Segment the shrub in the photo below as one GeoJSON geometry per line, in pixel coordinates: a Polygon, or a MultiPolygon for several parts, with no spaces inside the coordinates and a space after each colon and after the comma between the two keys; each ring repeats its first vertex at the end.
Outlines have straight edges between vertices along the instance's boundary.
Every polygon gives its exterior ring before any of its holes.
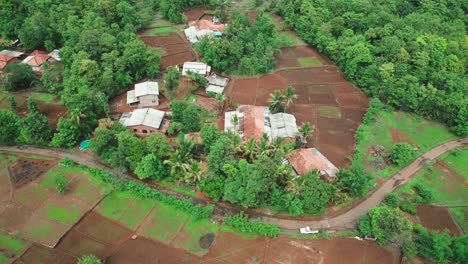
{"type": "Polygon", "coordinates": [[[404,259],[407,260],[408,260],[414,257],[417,253],[417,251],[416,244],[411,240],[412,241],[405,242],[400,248],[404,259]]]}
{"type": "Polygon", "coordinates": [[[78,260],[78,264],[100,264],[102,263],[100,259],[99,259],[93,255],[84,255],[78,260]]]}
{"type": "Polygon", "coordinates": [[[388,193],[385,198],[384,201],[384,203],[393,208],[395,208],[399,206],[400,199],[398,195],[395,193],[388,193]]]}
{"type": "Polygon", "coordinates": [[[413,187],[413,188],[417,194],[416,201],[416,202],[421,203],[429,204],[433,202],[434,200],[434,196],[432,192],[427,186],[420,183],[416,183],[413,187]]]}
{"type": "Polygon", "coordinates": [[[64,194],[66,190],[68,184],[68,180],[65,176],[64,174],[58,173],[60,174],[56,174],[54,178],[55,186],[58,192],[62,194],[64,194]]]}
{"type": "Polygon", "coordinates": [[[364,236],[372,237],[373,236],[372,231],[372,227],[371,220],[368,214],[364,215],[363,215],[358,223],[358,228],[361,234],[364,236]]]}
{"type": "Polygon", "coordinates": [[[277,237],[279,233],[279,228],[277,225],[260,223],[262,222],[249,221],[242,211],[239,214],[232,216],[224,218],[224,222],[228,225],[242,232],[256,232],[262,235],[272,237],[277,237]]]}
{"type": "Polygon", "coordinates": [[[415,206],[412,202],[407,199],[404,199],[404,200],[400,202],[399,207],[401,210],[411,214],[414,215],[417,213],[417,210],[415,206]]]}
{"type": "Polygon", "coordinates": [[[76,162],[69,158],[64,158],[59,162],[59,166],[68,167],[76,166],[77,164],[76,162]]]}
{"type": "Polygon", "coordinates": [[[390,158],[393,163],[399,166],[403,166],[408,164],[409,162],[415,158],[416,154],[412,146],[407,143],[397,143],[392,146],[390,150],[390,158]]]}

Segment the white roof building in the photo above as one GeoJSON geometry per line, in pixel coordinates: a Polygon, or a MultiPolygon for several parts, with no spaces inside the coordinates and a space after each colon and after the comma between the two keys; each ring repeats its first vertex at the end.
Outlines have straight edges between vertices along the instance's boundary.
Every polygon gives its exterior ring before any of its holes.
{"type": "Polygon", "coordinates": [[[278,113],[274,114],[270,114],[270,118],[271,128],[270,132],[273,139],[278,137],[285,138],[294,138],[300,135],[296,122],[296,118],[293,115],[285,113],[278,113]]]}
{"type": "Polygon", "coordinates": [[[198,42],[197,34],[197,30],[195,26],[191,26],[185,29],[184,28],[184,32],[188,41],[192,44],[194,44],[198,42]]]}
{"type": "Polygon", "coordinates": [[[135,84],[135,89],[127,92],[127,104],[131,104],[140,102],[141,98],[145,96],[152,95],[157,97],[159,94],[159,86],[157,82],[156,82],[149,81],[141,83],[135,84]]]}
{"type": "Polygon", "coordinates": [[[229,81],[229,78],[224,77],[214,74],[212,75],[207,77],[209,84],[207,88],[206,89],[206,93],[211,92],[215,93],[222,94],[229,81]]]}
{"type": "Polygon", "coordinates": [[[57,61],[61,61],[60,51],[58,49],[54,49],[53,51],[48,54],[55,59],[57,61]]]}
{"type": "Polygon", "coordinates": [[[18,58],[22,56],[23,54],[24,56],[24,53],[15,51],[7,50],[2,50],[1,52],[0,50],[0,54],[3,54],[18,58]]]}
{"type": "Polygon", "coordinates": [[[122,124],[127,127],[138,126],[144,126],[152,128],[159,129],[161,126],[165,113],[162,111],[149,108],[144,108],[142,109],[137,109],[132,112],[123,113],[119,121],[122,124]]]}
{"type": "Polygon", "coordinates": [[[205,76],[205,75],[209,74],[211,70],[211,66],[208,65],[202,62],[185,62],[183,65],[182,74],[183,76],[187,75],[187,72],[194,72],[205,76]]]}

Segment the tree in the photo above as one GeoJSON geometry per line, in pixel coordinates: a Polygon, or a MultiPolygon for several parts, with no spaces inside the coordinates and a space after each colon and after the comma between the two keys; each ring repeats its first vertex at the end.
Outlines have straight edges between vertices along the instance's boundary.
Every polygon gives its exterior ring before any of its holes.
{"type": "Polygon", "coordinates": [[[100,264],[102,263],[100,259],[99,259],[93,255],[85,255],[78,259],[78,264],[100,264]]]}
{"type": "Polygon", "coordinates": [[[165,75],[164,76],[165,86],[168,91],[172,91],[178,88],[179,85],[181,80],[181,74],[177,68],[172,66],[169,66],[165,75]]]}
{"type": "Polygon", "coordinates": [[[71,147],[77,144],[81,135],[81,132],[78,124],[70,120],[61,117],[57,125],[57,130],[54,135],[50,144],[53,147],[71,147]]]}
{"type": "Polygon", "coordinates": [[[175,100],[170,103],[170,107],[172,112],[171,115],[173,121],[181,123],[183,118],[183,114],[184,110],[190,106],[190,103],[189,103],[185,101],[177,100],[175,100]]]}
{"type": "Polygon", "coordinates": [[[304,143],[306,143],[308,138],[311,137],[314,130],[314,126],[308,122],[304,122],[298,129],[301,135],[301,141],[304,143]]]}
{"type": "Polygon", "coordinates": [[[22,142],[30,144],[32,143],[39,144],[48,144],[52,136],[52,131],[49,124],[47,117],[40,113],[34,111],[38,110],[34,110],[25,117],[20,121],[20,127],[21,131],[19,139],[22,142]]]}
{"type": "Polygon", "coordinates": [[[323,213],[331,199],[334,194],[335,190],[330,184],[320,179],[316,171],[312,171],[301,177],[296,179],[299,189],[300,197],[303,203],[304,212],[310,214],[314,214],[323,213]]]}
{"type": "Polygon", "coordinates": [[[201,117],[198,109],[191,105],[190,105],[183,111],[182,116],[182,131],[186,133],[189,132],[195,132],[200,131],[201,127],[201,117]]]}
{"type": "Polygon", "coordinates": [[[161,159],[157,158],[157,156],[153,154],[148,154],[140,161],[135,170],[135,172],[137,175],[139,179],[145,179],[150,178],[155,180],[160,181],[165,177],[166,177],[168,173],[161,160],[161,159]]]}
{"type": "Polygon", "coordinates": [[[17,104],[14,97],[13,96],[9,96],[8,99],[8,100],[11,110],[15,110],[17,108],[17,104]]]}
{"type": "Polygon", "coordinates": [[[55,175],[54,180],[55,186],[58,192],[62,194],[66,193],[65,192],[69,181],[68,180],[65,176],[64,174],[60,173],[55,175]]]}
{"type": "Polygon", "coordinates": [[[392,146],[390,150],[390,158],[393,163],[399,166],[403,166],[407,164],[412,160],[413,160],[416,154],[412,146],[407,143],[397,143],[392,146]]]}
{"type": "Polygon", "coordinates": [[[400,199],[398,195],[399,194],[393,193],[389,193],[385,196],[384,203],[387,205],[393,208],[397,208],[399,205],[400,199]]]}
{"type": "Polygon", "coordinates": [[[137,138],[131,131],[127,129],[117,134],[118,148],[120,153],[124,154],[125,158],[122,164],[124,168],[128,168],[133,171],[135,170],[139,163],[142,159],[147,153],[146,146],[145,142],[141,139],[137,138]]]}
{"type": "Polygon", "coordinates": [[[184,177],[184,181],[188,184],[198,183],[199,182],[203,180],[206,176],[206,171],[199,162],[195,161],[192,160],[188,168],[188,170],[186,176],[184,177]]]}
{"type": "Polygon", "coordinates": [[[8,110],[0,109],[0,144],[11,144],[15,143],[17,136],[18,138],[19,126],[19,120],[20,120],[18,116],[12,112],[8,110]]]}
{"type": "Polygon", "coordinates": [[[29,65],[22,63],[13,63],[15,64],[10,64],[5,67],[4,72],[5,77],[3,79],[3,86],[6,91],[16,91],[30,88],[33,84],[37,77],[34,73],[29,65]]]}
{"type": "Polygon", "coordinates": [[[224,94],[220,93],[216,93],[218,94],[215,94],[215,99],[218,104],[218,109],[221,111],[223,107],[222,108],[223,104],[224,100],[225,102],[225,98],[224,94]]]}
{"type": "Polygon", "coordinates": [[[205,152],[205,153],[209,153],[211,147],[216,141],[220,136],[220,133],[214,124],[209,125],[205,124],[203,124],[200,134],[205,152]]]}
{"type": "Polygon", "coordinates": [[[210,172],[216,175],[223,175],[223,167],[232,157],[232,150],[228,141],[225,136],[221,136],[213,145],[210,149],[210,152],[208,156],[208,163],[210,172]]]}
{"type": "Polygon", "coordinates": [[[162,159],[170,156],[173,151],[173,148],[169,143],[164,135],[159,133],[151,133],[150,136],[145,139],[146,147],[149,153],[153,154],[157,159],[162,160],[162,159]]]}
{"type": "Polygon", "coordinates": [[[28,107],[29,113],[38,113],[40,112],[39,108],[37,104],[34,100],[33,97],[28,97],[28,107]]]}
{"type": "Polygon", "coordinates": [[[293,102],[298,98],[297,94],[295,92],[295,88],[289,85],[283,94],[283,95],[285,102],[285,109],[293,102]]]}
{"type": "Polygon", "coordinates": [[[277,90],[270,94],[270,98],[268,100],[269,104],[270,102],[269,110],[273,113],[284,112],[285,108],[283,102],[283,96],[279,90],[277,90]]]}
{"type": "Polygon", "coordinates": [[[388,243],[392,243],[397,245],[401,245],[406,242],[410,240],[411,236],[412,228],[412,224],[398,208],[392,208],[385,206],[381,206],[374,208],[369,212],[369,216],[371,220],[372,229],[372,233],[377,240],[380,245],[384,245],[388,243]]]}
{"type": "Polygon", "coordinates": [[[356,197],[361,197],[365,195],[372,186],[374,182],[374,178],[369,174],[365,172],[364,168],[360,165],[355,164],[348,169],[342,169],[337,173],[337,177],[338,181],[341,186],[342,190],[347,191],[351,196],[356,197]]]}

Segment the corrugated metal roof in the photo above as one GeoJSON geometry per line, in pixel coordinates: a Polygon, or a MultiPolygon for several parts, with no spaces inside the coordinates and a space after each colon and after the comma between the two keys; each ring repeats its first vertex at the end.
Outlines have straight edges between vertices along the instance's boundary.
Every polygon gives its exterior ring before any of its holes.
{"type": "Polygon", "coordinates": [[[161,125],[165,113],[162,111],[149,108],[144,108],[142,109],[137,109],[132,112],[128,113],[124,113],[120,119],[119,122],[126,126],[135,126],[142,125],[159,129],[161,125]]]}
{"type": "Polygon", "coordinates": [[[136,84],[135,87],[135,97],[137,98],[141,96],[148,95],[159,95],[159,86],[157,82],[147,81],[145,82],[136,84]]]}
{"type": "Polygon", "coordinates": [[[136,98],[135,94],[135,90],[131,90],[127,92],[127,104],[130,104],[138,102],[138,100],[136,98]]]}
{"type": "Polygon", "coordinates": [[[222,94],[224,90],[224,87],[213,85],[208,85],[208,87],[206,89],[207,94],[209,92],[217,93],[218,94],[222,94]]]}
{"type": "Polygon", "coordinates": [[[3,50],[1,51],[0,52],[2,54],[4,54],[12,56],[17,58],[23,55],[24,55],[24,53],[15,51],[7,50],[3,50]]]}
{"type": "Polygon", "coordinates": [[[293,115],[285,113],[275,113],[277,114],[272,114],[270,115],[271,127],[271,136],[273,139],[278,137],[287,138],[294,138],[300,135],[296,122],[296,118],[293,115]]]}
{"type": "Polygon", "coordinates": [[[229,81],[229,78],[216,75],[217,74],[214,74],[207,77],[209,84],[217,86],[226,87],[229,81]]]}
{"type": "Polygon", "coordinates": [[[193,44],[198,42],[197,34],[197,30],[196,30],[195,26],[191,26],[183,30],[185,34],[187,39],[193,44]]]}
{"type": "Polygon", "coordinates": [[[323,175],[326,174],[333,178],[339,170],[319,151],[315,148],[311,148],[309,149],[302,149],[294,150],[287,158],[289,162],[296,172],[301,176],[306,174],[312,170],[318,170],[322,176],[323,175]]]}
{"type": "Polygon", "coordinates": [[[203,75],[205,75],[211,71],[211,67],[206,64],[202,62],[186,62],[183,64],[182,75],[186,75],[188,71],[194,72],[203,75]]]}

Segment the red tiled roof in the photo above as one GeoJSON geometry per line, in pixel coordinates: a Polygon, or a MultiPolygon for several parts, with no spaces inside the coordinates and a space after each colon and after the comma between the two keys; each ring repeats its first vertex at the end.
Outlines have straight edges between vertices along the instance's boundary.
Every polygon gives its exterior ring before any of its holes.
{"type": "Polygon", "coordinates": [[[264,132],[265,120],[263,110],[264,112],[264,107],[260,106],[252,106],[248,105],[242,107],[243,113],[243,125],[244,139],[248,140],[252,138],[255,139],[261,139],[264,132]]]}
{"type": "Polygon", "coordinates": [[[4,54],[0,54],[0,70],[3,70],[9,62],[17,58],[14,57],[9,55],[4,54]]]}
{"type": "Polygon", "coordinates": [[[321,171],[326,169],[327,165],[325,161],[318,155],[314,155],[309,149],[297,149],[292,152],[287,158],[289,162],[294,169],[298,175],[303,176],[312,170],[316,170],[321,171]]]}
{"type": "Polygon", "coordinates": [[[27,59],[30,57],[32,57],[31,59],[26,62],[25,63],[33,67],[40,67],[44,62],[48,61],[51,57],[50,55],[45,52],[36,50],[32,52],[27,59]]]}
{"type": "Polygon", "coordinates": [[[223,24],[216,24],[209,20],[204,19],[197,21],[193,21],[189,23],[189,26],[194,26],[198,29],[196,30],[205,30],[205,29],[209,30],[218,31],[224,33],[225,27],[225,25],[223,24]]]}

